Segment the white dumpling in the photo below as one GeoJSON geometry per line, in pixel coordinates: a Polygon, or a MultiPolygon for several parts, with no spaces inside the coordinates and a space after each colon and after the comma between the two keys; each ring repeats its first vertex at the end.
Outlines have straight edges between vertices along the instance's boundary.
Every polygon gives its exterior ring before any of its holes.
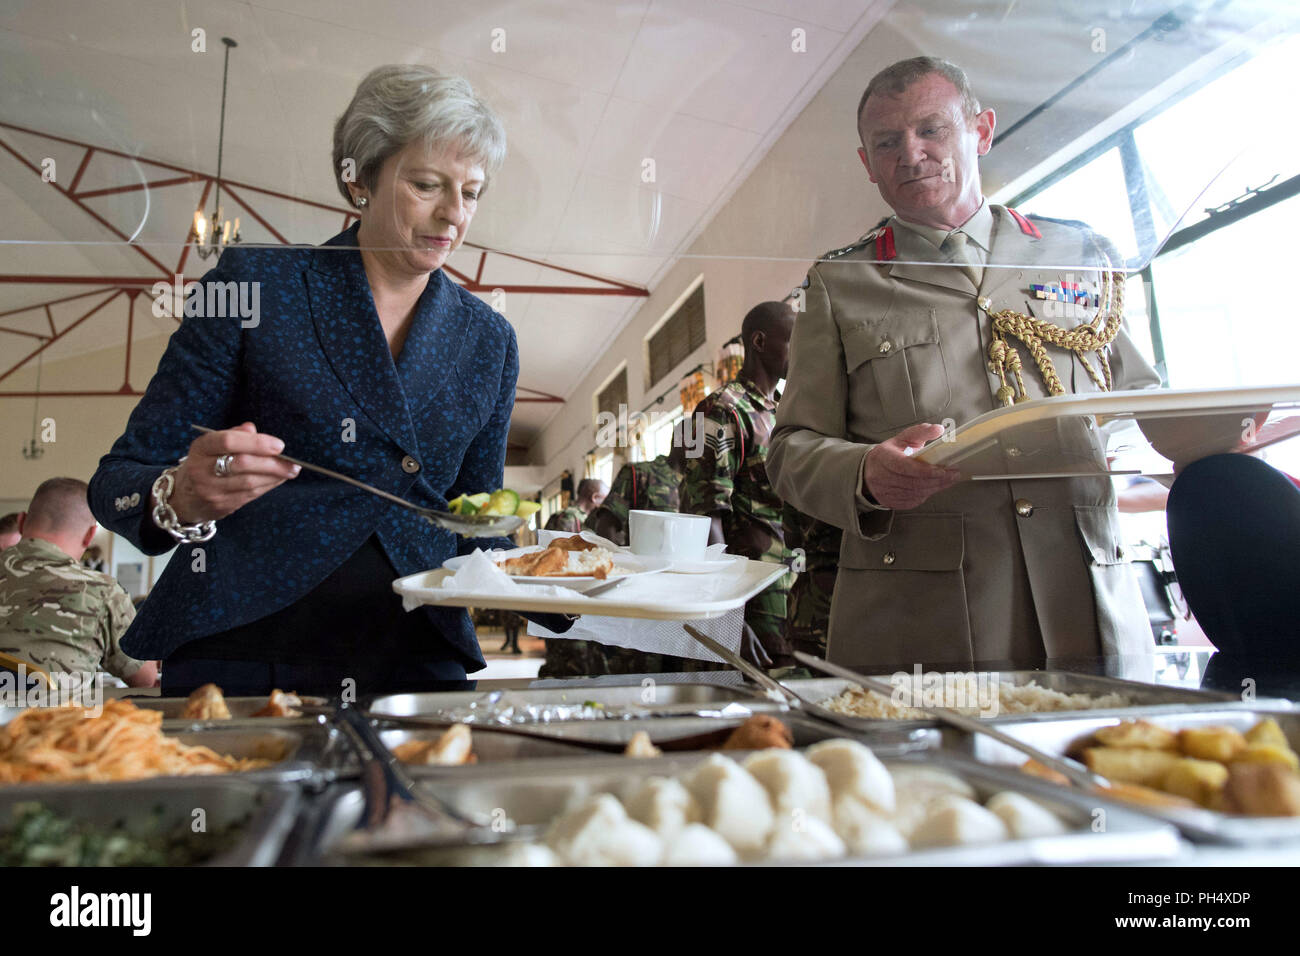
{"type": "Polygon", "coordinates": [[[628,818],[622,804],[611,794],[599,794],[589,798],[557,820],[547,835],[547,844],[568,864],[578,866],[652,866],[658,863],[663,851],[662,840],[649,828],[628,818]]]}
{"type": "Polygon", "coordinates": [[[909,847],[908,842],[893,822],[858,799],[847,795],[833,801],[833,819],[836,832],[843,839],[850,854],[867,857],[892,855],[906,853],[909,847]]]}
{"type": "Polygon", "coordinates": [[[925,818],[912,834],[911,843],[914,848],[936,847],[996,843],[1008,839],[1009,834],[1006,826],[998,816],[973,801],[960,796],[946,795],[931,800],[925,818]]]}
{"type": "Polygon", "coordinates": [[[1005,791],[997,794],[987,801],[986,808],[1000,818],[1013,836],[1018,839],[1025,839],[1065,834],[1068,830],[1062,820],[1049,810],[1034,800],[1019,793],[1011,791],[1005,791]]]}
{"type": "Polygon", "coordinates": [[[683,783],[699,804],[702,822],[720,834],[740,855],[753,855],[761,852],[772,829],[774,817],[767,790],[737,763],[719,754],[712,754],[707,760],[683,779],[683,783]]]}
{"type": "Polygon", "coordinates": [[[532,843],[516,843],[507,845],[496,864],[500,866],[523,867],[555,867],[562,866],[563,862],[553,850],[544,844],[532,843]]]}
{"type": "Polygon", "coordinates": [[[896,804],[894,783],[889,771],[867,747],[856,741],[844,739],[833,739],[816,744],[807,750],[807,758],[824,772],[833,797],[851,796],[886,814],[893,814],[896,804]]]}
{"type": "Polygon", "coordinates": [[[910,839],[928,815],[930,805],[935,799],[945,796],[958,796],[974,801],[976,794],[974,788],[961,778],[948,771],[917,765],[895,765],[892,771],[896,798],[896,809],[891,821],[904,837],[910,839]]]}
{"type": "Polygon", "coordinates": [[[710,828],[700,823],[689,823],[668,839],[662,863],[666,866],[723,866],[736,864],[739,860],[736,852],[726,840],[710,828]]]}
{"type": "Polygon", "coordinates": [[[845,856],[847,851],[844,843],[828,824],[820,819],[800,813],[782,815],[778,818],[767,848],[767,856],[773,861],[809,862],[839,858],[845,856]]]}
{"type": "Polygon", "coordinates": [[[767,791],[777,814],[799,812],[818,818],[827,823],[831,823],[831,791],[824,772],[804,756],[793,750],[771,749],[756,753],[746,760],[743,766],[767,791]]]}
{"type": "Polygon", "coordinates": [[[647,826],[665,838],[670,838],[689,824],[698,822],[701,818],[700,808],[695,799],[677,779],[654,777],[645,782],[626,803],[627,814],[633,819],[647,826]]]}

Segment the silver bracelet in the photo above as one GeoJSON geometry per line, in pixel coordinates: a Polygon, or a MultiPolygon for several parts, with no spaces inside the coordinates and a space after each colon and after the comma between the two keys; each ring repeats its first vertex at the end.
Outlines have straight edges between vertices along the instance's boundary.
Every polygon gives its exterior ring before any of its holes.
{"type": "Polygon", "coordinates": [[[179,543],[189,543],[206,542],[216,534],[216,522],[211,520],[188,525],[182,523],[168,501],[175,488],[174,476],[180,463],[186,461],[183,456],[177,466],[166,468],[155,481],[152,487],[154,502],[152,517],[154,523],[179,543]]]}

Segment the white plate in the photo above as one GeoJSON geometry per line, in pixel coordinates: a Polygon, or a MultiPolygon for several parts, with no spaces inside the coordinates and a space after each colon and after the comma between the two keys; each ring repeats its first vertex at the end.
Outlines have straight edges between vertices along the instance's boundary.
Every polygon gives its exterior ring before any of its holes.
{"type": "Polygon", "coordinates": [[[739,561],[745,560],[743,555],[725,554],[721,559],[706,561],[673,560],[668,570],[675,573],[692,574],[707,574],[728,569],[735,565],[739,561]]]}
{"type": "MultiPolygon", "coordinates": [[[[512,581],[522,584],[548,585],[578,590],[584,590],[594,585],[624,578],[638,578],[668,570],[672,562],[665,559],[645,557],[623,552],[614,553],[614,566],[628,569],[628,574],[612,573],[603,580],[592,576],[571,576],[567,577],[510,575],[512,581]]],[[[503,559],[541,550],[540,546],[502,551],[485,552],[495,561],[499,555],[503,559]]],[[[470,556],[456,556],[443,563],[442,568],[453,573],[463,566],[470,556]]]]}

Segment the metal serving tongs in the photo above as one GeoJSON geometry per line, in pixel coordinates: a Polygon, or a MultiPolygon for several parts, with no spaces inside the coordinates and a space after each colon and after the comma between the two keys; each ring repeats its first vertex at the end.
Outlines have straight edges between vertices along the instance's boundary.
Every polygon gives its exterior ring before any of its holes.
{"type": "Polygon", "coordinates": [[[690,636],[761,687],[768,698],[786,705],[789,710],[807,714],[820,721],[831,722],[857,732],[861,729],[851,720],[828,713],[808,714],[805,700],[750,662],[745,660],[730,649],[688,624],[683,624],[684,629],[690,636]]]}
{"type": "Polygon", "coordinates": [[[415,808],[426,821],[434,825],[432,832],[422,826],[415,834],[368,835],[361,849],[371,852],[466,844],[480,845],[536,839],[543,827],[490,819],[480,814],[463,812],[437,795],[432,789],[422,788],[380,738],[368,718],[347,702],[339,702],[335,709],[335,723],[349,740],[361,763],[366,812],[363,821],[367,830],[376,831],[391,818],[394,796],[415,808]]]}
{"type": "MultiPolygon", "coordinates": [[[[423,507],[344,474],[285,455],[280,453],[276,458],[304,469],[341,481],[417,513],[430,523],[468,538],[509,535],[523,524],[523,519],[514,515],[455,515],[444,511],[423,507]]],[[[203,433],[208,433],[216,430],[193,423],[191,428],[203,433]]]]}

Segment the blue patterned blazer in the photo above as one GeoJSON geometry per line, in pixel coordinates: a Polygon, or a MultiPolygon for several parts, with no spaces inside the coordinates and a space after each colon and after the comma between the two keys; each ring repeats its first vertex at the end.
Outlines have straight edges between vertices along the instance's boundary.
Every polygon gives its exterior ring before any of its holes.
{"type": "MultiPolygon", "coordinates": [[[[196,436],[191,423],[226,429],[247,420],[284,441],[286,454],[334,469],[425,506],[441,507],[458,494],[501,488],[507,435],[519,366],[515,335],[507,320],[437,271],[432,273],[396,363],[385,340],[356,245],[356,225],[319,247],[302,249],[228,249],[201,283],[259,283],[259,320],[188,316],[174,333],[141,401],[90,483],[89,502],[99,522],[150,555],[171,549],[174,541],[153,524],[147,509],[151,485],[164,468],[176,463],[196,436]],[[402,465],[408,456],[420,466],[410,474],[402,465]]],[[[165,658],[181,644],[263,618],[305,596],[374,534],[400,576],[427,570],[476,546],[511,546],[502,539],[466,541],[398,507],[343,483],[305,472],[218,522],[217,536],[204,544],[179,548],[121,643],[137,659],[165,658]],[[203,547],[202,571],[193,552],[203,547]]],[[[471,623],[464,610],[421,608],[471,672],[485,666],[471,623]]]]}

